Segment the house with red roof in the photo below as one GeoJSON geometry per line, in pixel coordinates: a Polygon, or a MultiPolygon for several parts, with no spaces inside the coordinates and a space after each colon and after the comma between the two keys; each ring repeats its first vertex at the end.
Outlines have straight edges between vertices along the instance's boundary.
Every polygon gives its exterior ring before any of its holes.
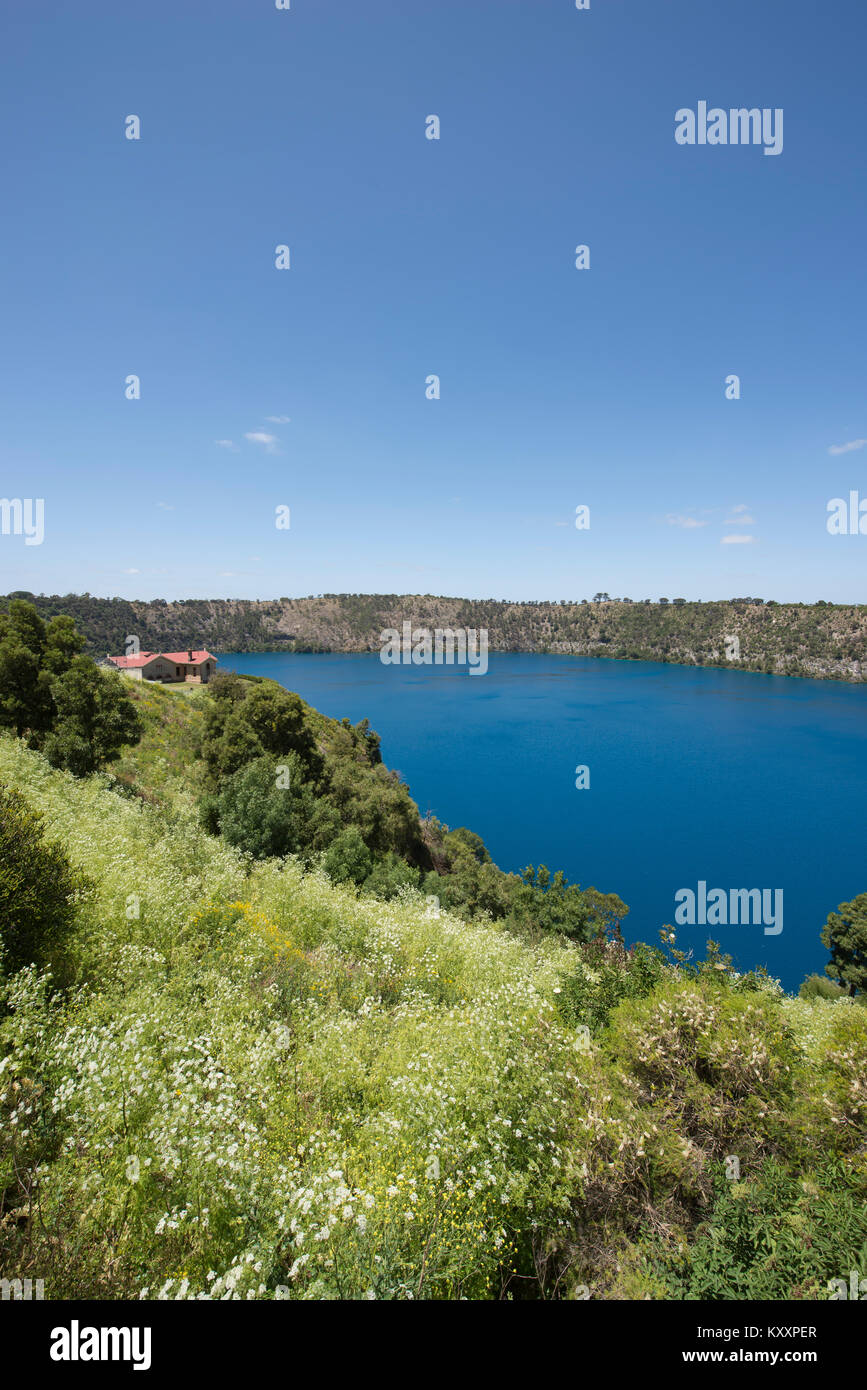
{"type": "Polygon", "coordinates": [[[207,683],[214,672],[218,659],[206,650],[189,649],[185,651],[158,653],[141,651],[127,656],[106,656],[105,662],[135,679],[157,681],[164,683],[207,683]]]}

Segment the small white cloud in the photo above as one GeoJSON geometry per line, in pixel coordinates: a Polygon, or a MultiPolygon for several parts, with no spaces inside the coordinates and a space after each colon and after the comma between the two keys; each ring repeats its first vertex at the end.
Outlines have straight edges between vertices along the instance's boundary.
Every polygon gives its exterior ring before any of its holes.
{"type": "Polygon", "coordinates": [[[138,568],[125,568],[122,572],[129,575],[138,574],[141,572],[138,568]]]}
{"type": "Polygon", "coordinates": [[[676,514],[670,514],[665,517],[668,524],[686,529],[692,529],[702,527],[707,525],[706,521],[699,520],[693,517],[676,514]]]}
{"type": "Polygon", "coordinates": [[[269,423],[284,424],[290,422],[290,417],[283,415],[281,416],[269,416],[265,418],[269,423]]]}
{"type": "Polygon", "coordinates": [[[831,455],[840,455],[863,448],[867,445],[867,439],[857,439],[840,445],[830,446],[828,452],[831,455]]]}
{"type": "Polygon", "coordinates": [[[275,447],[278,439],[273,435],[263,431],[255,431],[245,433],[246,440],[253,443],[262,445],[268,453],[272,453],[277,452],[275,447]]]}
{"type": "Polygon", "coordinates": [[[161,501],[157,501],[156,506],[159,508],[167,511],[174,510],[174,506],[161,501]]]}
{"type": "Polygon", "coordinates": [[[740,534],[735,533],[721,536],[721,544],[748,544],[755,542],[755,536],[748,534],[740,534]]]}
{"type": "Polygon", "coordinates": [[[756,525],[755,518],[748,514],[741,514],[725,519],[723,524],[728,526],[739,525],[747,526],[756,525]]]}
{"type": "Polygon", "coordinates": [[[213,442],[219,447],[231,449],[234,448],[234,442],[230,439],[218,439],[213,442]]]}

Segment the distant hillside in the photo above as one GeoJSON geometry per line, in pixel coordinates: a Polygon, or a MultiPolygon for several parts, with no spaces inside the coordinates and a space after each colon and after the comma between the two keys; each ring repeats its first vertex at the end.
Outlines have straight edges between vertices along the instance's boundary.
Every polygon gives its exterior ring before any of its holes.
{"type": "Polygon", "coordinates": [[[703,602],[560,601],[523,603],[416,595],[324,595],[299,599],[143,601],[93,598],[89,595],[35,596],[20,591],[0,599],[0,609],[13,597],[28,597],[44,617],[70,613],[86,636],[92,654],[122,653],[126,636],[136,634],[143,649],[170,650],[205,645],[216,652],[278,650],[350,652],[379,651],[381,630],[410,620],[415,627],[486,628],[491,650],[558,653],[698,665],[738,665],[748,670],[861,682],[867,651],[867,605],[785,604],[749,599],[703,602]],[[738,638],[740,654],[738,662],[726,660],[726,639],[738,638]]]}

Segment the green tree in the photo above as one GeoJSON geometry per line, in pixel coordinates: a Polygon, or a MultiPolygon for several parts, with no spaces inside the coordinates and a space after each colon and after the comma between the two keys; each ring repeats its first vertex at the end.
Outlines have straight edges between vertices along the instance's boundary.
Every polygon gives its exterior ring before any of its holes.
{"type": "Polygon", "coordinates": [[[54,678],[64,674],[70,667],[75,657],[81,653],[85,644],[84,638],[77,630],[74,619],[66,615],[57,615],[48,622],[45,633],[45,643],[42,660],[42,673],[54,678]]]}
{"type": "Polygon", "coordinates": [[[327,797],[339,813],[343,826],[356,826],[371,852],[378,859],[392,850],[413,865],[429,868],[430,860],[422,836],[418,809],[397,773],[388,769],[381,763],[371,766],[363,753],[342,755],[335,740],[328,747],[327,797]]]}
{"type": "Polygon", "coordinates": [[[450,832],[445,841],[446,847],[453,847],[461,845],[467,848],[479,864],[490,863],[491,857],[487,850],[481,837],[476,833],[465,827],[458,827],[450,832]]]}
{"type": "Polygon", "coordinates": [[[78,906],[88,892],[88,880],[74,869],[61,846],[45,839],[41,814],[32,808],[21,794],[3,786],[0,790],[0,968],[9,975],[29,964],[56,966],[74,922],[78,906]]]}
{"type": "Polygon", "coordinates": [[[338,835],[329,848],[323,860],[323,867],[333,882],[353,882],[360,885],[370,875],[373,864],[372,857],[357,826],[349,826],[338,835]]]}
{"type": "Polygon", "coordinates": [[[309,773],[316,773],[319,769],[314,740],[305,720],[305,706],[298,695],[283,689],[274,682],[267,682],[255,687],[239,707],[238,711],[258,739],[265,752],[281,756],[294,752],[306,765],[309,773]]]}
{"type": "Polygon", "coordinates": [[[821,934],[822,943],[830,950],[832,958],[826,968],[826,974],[846,988],[850,996],[867,990],[867,893],[861,893],[849,902],[839,903],[837,912],[829,914],[821,934]]]}
{"type": "Polygon", "coordinates": [[[552,875],[546,866],[540,865],[536,870],[531,864],[521,874],[522,885],[514,894],[510,915],[516,924],[559,933],[581,942],[604,939],[608,935],[621,940],[620,925],[629,910],[616,894],[604,894],[593,888],[582,889],[578,884],[570,884],[561,870],[552,875]]]}
{"type": "Polygon", "coordinates": [[[246,697],[247,687],[243,679],[234,671],[216,672],[208,684],[208,693],[213,700],[235,704],[246,697]]]}
{"type": "Polygon", "coordinates": [[[45,741],[45,754],[52,766],[65,768],[77,776],[85,776],[99,769],[108,761],[118,756],[123,746],[138,742],[143,731],[143,722],[126,689],[120,673],[102,671],[87,657],[76,655],[67,671],[53,682],[51,687],[57,713],[52,731],[45,741]]]}
{"type": "Polygon", "coordinates": [[[247,695],[247,687],[237,676],[227,673],[212,681],[214,689],[206,711],[202,743],[202,755],[207,765],[209,787],[217,791],[222,781],[253,761],[270,754],[280,757],[295,753],[305,766],[305,780],[316,781],[321,775],[323,766],[305,717],[305,707],[298,696],[269,681],[257,686],[247,695]]]}
{"type": "Polygon", "coordinates": [[[369,721],[366,717],[360,721],[358,725],[353,726],[347,717],[340,721],[340,727],[348,733],[352,748],[361,750],[367,760],[372,766],[382,762],[379,734],[370,729],[369,721]]]}
{"type": "Polygon", "coordinates": [[[0,726],[14,729],[19,738],[29,731],[37,737],[49,727],[53,711],[50,691],[45,681],[40,679],[43,657],[46,647],[46,626],[33,605],[17,598],[11,602],[8,614],[0,614],[0,726]]]}
{"type": "Polygon", "coordinates": [[[260,757],[264,756],[264,750],[257,736],[240,714],[236,712],[227,702],[222,702],[209,709],[206,715],[202,751],[208,770],[208,783],[213,790],[219,788],[226,778],[260,757]]]}
{"type": "Polygon", "coordinates": [[[229,843],[258,858],[318,852],[331,842],[340,829],[337,814],[304,779],[305,766],[297,754],[291,753],[278,758],[263,754],[228,777],[216,796],[205,798],[201,810],[202,820],[213,833],[219,831],[229,843]]]}

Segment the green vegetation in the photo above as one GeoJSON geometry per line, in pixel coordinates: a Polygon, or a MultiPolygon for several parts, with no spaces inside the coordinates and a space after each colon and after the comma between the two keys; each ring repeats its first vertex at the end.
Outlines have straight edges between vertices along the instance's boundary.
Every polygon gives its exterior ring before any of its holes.
{"type": "Polygon", "coordinates": [[[0,614],[0,727],[13,728],[19,737],[27,735],[31,747],[43,747],[50,763],[84,777],[118,756],[124,744],[135,743],[141,732],[141,723],[118,672],[99,671],[90,659],[79,654],[85,643],[68,616],[54,616],[46,625],[32,604],[19,599],[11,601],[8,614],[0,614]]]}
{"type": "Polygon", "coordinates": [[[836,913],[829,914],[821,938],[824,945],[831,950],[832,960],[826,967],[826,973],[853,996],[858,992],[862,995],[867,991],[867,893],[862,893],[850,902],[840,904],[836,913]]]}
{"type": "Polygon", "coordinates": [[[775,1300],[785,1288],[790,1299],[827,1299],[829,1282],[848,1277],[843,1271],[867,1269],[867,1208],[853,1187],[845,1164],[817,1162],[808,1181],[772,1159],[760,1162],[749,1180],[729,1181],[722,1172],[716,1175],[711,1209],[691,1249],[679,1255],[661,1249],[649,1260],[665,1296],[677,1300],[775,1300]]]}
{"type": "Polygon", "coordinates": [[[45,839],[41,817],[20,793],[0,786],[0,973],[11,975],[29,965],[53,966],[55,975],[63,962],[65,944],[75,925],[77,907],[85,898],[88,886],[85,877],[73,869],[62,847],[45,839]]]}
{"type": "Polygon", "coordinates": [[[78,776],[87,775],[117,757],[124,745],[134,743],[142,732],[139,718],[118,674],[99,670],[87,657],[75,657],[69,669],[52,683],[51,690],[56,711],[52,729],[45,740],[44,752],[52,766],[68,769],[78,776]]]}
{"type": "MultiPolygon", "coordinates": [[[[543,1299],[823,1299],[867,1257],[867,1015],[840,958],[845,990],[818,976],[794,999],[761,972],[738,975],[712,942],[702,963],[688,960],[666,927],[663,948],[623,946],[620,899],[569,885],[543,868],[503,875],[474,832],[420,819],[407,790],[382,764],[371,729],[328,720],[272,683],[229,678],[210,690],[127,685],[142,735],[104,770],[81,776],[55,766],[12,721],[0,744],[0,1273],[44,1278],[46,1298],[543,1299]]],[[[850,954],[864,895],[841,907],[830,938],[850,954]]]]}
{"type": "Polygon", "coordinates": [[[30,599],[45,620],[59,614],[72,615],[86,637],[88,651],[97,656],[123,651],[126,634],[138,635],[143,649],[174,650],[204,643],[216,651],[380,651],[380,632],[410,619],[419,628],[485,628],[492,651],[534,651],[699,665],[861,682],[867,654],[867,605],[783,604],[751,597],[709,602],[616,599],[599,592],[592,601],[519,602],[451,598],[428,595],[325,595],[279,600],[187,600],[174,603],[99,599],[86,595],[46,596],[19,593],[0,600],[0,608],[18,596],[30,599]],[[726,659],[726,640],[736,636],[741,652],[737,661],[726,659]]]}

